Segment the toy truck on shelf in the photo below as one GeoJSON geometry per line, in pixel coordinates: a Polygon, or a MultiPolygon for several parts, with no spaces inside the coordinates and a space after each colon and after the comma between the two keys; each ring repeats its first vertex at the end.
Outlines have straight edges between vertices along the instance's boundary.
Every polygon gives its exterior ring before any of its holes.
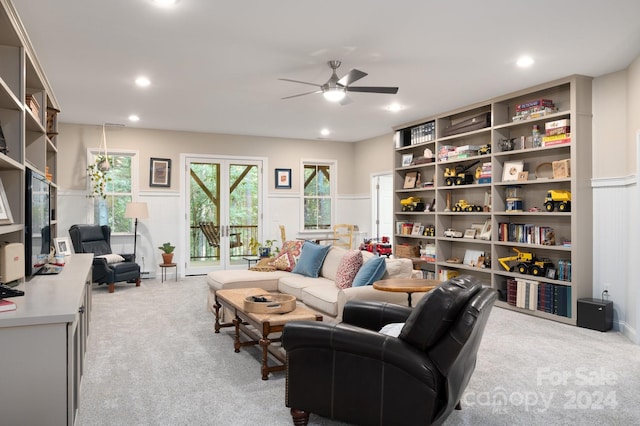
{"type": "Polygon", "coordinates": [[[549,190],[545,198],[545,203],[544,203],[546,211],[552,212],[556,209],[560,212],[571,212],[571,192],[564,190],[549,190]]]}
{"type": "Polygon", "coordinates": [[[472,167],[479,163],[479,161],[477,161],[465,167],[460,165],[453,167],[449,167],[445,168],[444,177],[446,186],[463,185],[470,184],[474,182],[474,172],[469,171],[472,167]]]}
{"type": "Polygon", "coordinates": [[[407,197],[409,198],[401,199],[400,203],[402,207],[402,211],[425,211],[425,205],[421,198],[417,197],[407,197]]]}
{"type": "Polygon", "coordinates": [[[360,246],[360,250],[367,251],[381,256],[385,256],[389,257],[392,253],[392,245],[390,244],[389,237],[383,236],[380,241],[372,239],[365,240],[360,246]]]}
{"type": "Polygon", "coordinates": [[[483,207],[478,205],[472,204],[467,203],[465,200],[459,200],[452,208],[453,213],[454,212],[481,212],[483,211],[483,207]]]}
{"type": "Polygon", "coordinates": [[[533,253],[520,251],[516,248],[512,248],[517,254],[515,255],[504,257],[498,259],[504,269],[510,272],[517,272],[525,275],[542,276],[542,277],[546,276],[547,269],[552,267],[555,265],[548,259],[537,259],[533,253]],[[508,262],[518,262],[515,266],[511,266],[508,262]]]}

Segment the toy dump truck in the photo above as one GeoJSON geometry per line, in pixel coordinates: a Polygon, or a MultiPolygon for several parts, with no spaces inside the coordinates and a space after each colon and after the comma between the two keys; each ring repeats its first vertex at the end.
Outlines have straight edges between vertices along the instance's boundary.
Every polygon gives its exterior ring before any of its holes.
{"type": "Polygon", "coordinates": [[[468,184],[473,183],[474,179],[474,172],[469,171],[472,167],[479,163],[479,161],[477,161],[465,167],[460,165],[453,167],[449,167],[445,168],[444,177],[446,186],[459,185],[464,185],[468,184]]]}
{"type": "Polygon", "coordinates": [[[510,272],[517,272],[521,274],[527,274],[535,276],[545,276],[548,268],[551,268],[555,265],[548,259],[537,259],[533,253],[520,251],[516,248],[512,248],[517,254],[515,255],[499,258],[500,263],[504,269],[510,272]],[[515,266],[511,266],[508,262],[518,262],[515,266]]]}
{"type": "Polygon", "coordinates": [[[409,198],[401,199],[400,203],[402,207],[402,211],[425,211],[425,205],[421,198],[417,197],[407,197],[409,198]]]}
{"type": "Polygon", "coordinates": [[[544,203],[546,211],[552,212],[556,209],[560,212],[567,212],[571,211],[571,192],[564,190],[549,190],[545,198],[545,203],[544,203]]]}
{"type": "Polygon", "coordinates": [[[483,211],[483,207],[478,205],[472,204],[467,203],[466,200],[459,200],[452,208],[453,213],[454,212],[481,212],[483,211]]]}

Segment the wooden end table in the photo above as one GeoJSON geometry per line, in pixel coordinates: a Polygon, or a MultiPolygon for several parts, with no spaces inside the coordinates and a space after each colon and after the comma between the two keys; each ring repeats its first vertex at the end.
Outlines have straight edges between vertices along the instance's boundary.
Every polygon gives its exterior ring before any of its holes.
{"type": "Polygon", "coordinates": [[[270,293],[260,288],[242,288],[238,289],[226,289],[215,291],[215,333],[219,333],[220,328],[229,325],[220,323],[220,308],[227,308],[234,313],[233,325],[235,329],[234,342],[234,352],[238,353],[241,347],[259,344],[262,349],[262,362],[261,366],[262,380],[267,380],[270,372],[286,370],[286,356],[280,351],[275,350],[271,345],[272,342],[281,342],[280,336],[271,339],[270,334],[282,332],[285,324],[290,321],[298,320],[305,321],[322,321],[322,316],[302,306],[298,306],[291,312],[279,314],[269,313],[263,314],[244,312],[244,301],[246,297],[270,293]],[[269,352],[282,364],[268,365],[268,356],[269,352]],[[240,341],[240,331],[252,340],[246,341],[240,341]]]}
{"type": "Polygon", "coordinates": [[[409,278],[396,278],[392,279],[380,280],[373,283],[373,287],[377,290],[395,292],[406,292],[408,295],[408,306],[412,308],[412,293],[419,292],[429,292],[439,285],[441,281],[436,280],[409,278]]]}

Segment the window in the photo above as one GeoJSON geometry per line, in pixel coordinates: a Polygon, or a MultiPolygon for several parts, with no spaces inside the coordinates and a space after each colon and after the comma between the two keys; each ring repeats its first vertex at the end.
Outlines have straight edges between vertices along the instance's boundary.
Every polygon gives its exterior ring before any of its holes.
{"type": "Polygon", "coordinates": [[[303,204],[304,226],[303,230],[308,231],[332,229],[335,191],[335,161],[303,161],[303,173],[302,177],[303,181],[303,204]]]}
{"type": "MultiPolygon", "coordinates": [[[[126,205],[134,199],[134,188],[138,188],[134,183],[134,177],[138,176],[134,171],[137,167],[137,158],[134,153],[110,153],[108,154],[110,167],[107,173],[108,179],[105,190],[106,198],[96,196],[94,199],[94,224],[105,225],[110,225],[112,233],[133,233],[133,220],[124,217],[126,205]]],[[[96,151],[91,151],[89,155],[89,164],[94,164],[96,157],[100,154],[96,151]]]]}

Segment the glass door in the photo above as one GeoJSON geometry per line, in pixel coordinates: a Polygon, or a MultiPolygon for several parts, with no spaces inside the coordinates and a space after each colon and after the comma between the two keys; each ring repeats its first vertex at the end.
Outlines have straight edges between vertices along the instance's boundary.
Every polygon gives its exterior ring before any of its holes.
{"type": "Polygon", "coordinates": [[[262,209],[262,161],[230,158],[208,157],[186,157],[187,178],[186,215],[187,220],[189,255],[185,271],[186,275],[200,275],[216,269],[226,269],[238,266],[247,267],[247,262],[242,258],[251,254],[250,249],[252,239],[259,241],[261,233],[262,209]]]}

